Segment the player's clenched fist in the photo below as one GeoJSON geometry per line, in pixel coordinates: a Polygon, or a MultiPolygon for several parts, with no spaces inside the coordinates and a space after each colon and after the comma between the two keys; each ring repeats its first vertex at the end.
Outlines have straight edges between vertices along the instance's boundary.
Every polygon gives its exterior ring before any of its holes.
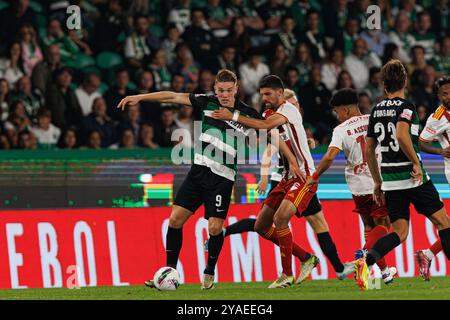
{"type": "Polygon", "coordinates": [[[120,101],[117,107],[118,109],[119,107],[122,111],[124,110],[126,106],[130,106],[135,105],[140,102],[140,98],[138,96],[134,95],[135,96],[127,96],[120,101]]]}

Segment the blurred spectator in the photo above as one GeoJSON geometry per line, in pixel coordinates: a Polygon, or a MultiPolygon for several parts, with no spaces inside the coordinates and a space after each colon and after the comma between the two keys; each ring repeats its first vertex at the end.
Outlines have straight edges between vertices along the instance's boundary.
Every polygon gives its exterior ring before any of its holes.
{"type": "Polygon", "coordinates": [[[22,55],[21,50],[21,46],[19,42],[13,42],[9,48],[7,52],[7,57],[3,59],[0,59],[0,77],[4,78],[8,81],[10,88],[13,88],[17,80],[24,76],[22,55]]]}
{"type": "Polygon", "coordinates": [[[133,149],[137,147],[135,140],[136,140],[132,129],[130,128],[125,128],[120,131],[120,135],[119,142],[116,144],[110,146],[111,149],[119,149],[117,148],[124,149],[133,149]]]}
{"type": "Polygon", "coordinates": [[[109,0],[105,9],[100,11],[101,15],[97,22],[93,32],[92,43],[96,52],[107,51],[119,51],[123,44],[118,39],[128,33],[129,29],[127,22],[127,18],[124,13],[123,1],[119,0],[109,0]]]}
{"type": "Polygon", "coordinates": [[[337,79],[337,84],[335,90],[336,91],[342,89],[355,89],[355,87],[353,83],[353,80],[349,72],[345,70],[344,70],[340,72],[337,79]]]}
{"type": "Polygon", "coordinates": [[[384,52],[382,58],[382,63],[385,64],[390,61],[390,60],[395,59],[401,60],[400,55],[400,51],[398,46],[394,43],[390,42],[385,45],[384,52]]]}
{"type": "Polygon", "coordinates": [[[450,74],[450,36],[446,36],[441,40],[439,53],[435,54],[431,62],[437,73],[441,76],[450,74]]]}
{"type": "Polygon", "coordinates": [[[364,92],[366,93],[370,100],[370,103],[373,104],[378,102],[384,97],[385,93],[384,94],[384,89],[381,78],[381,69],[377,67],[374,67],[369,70],[369,81],[368,85],[364,88],[364,92]]]}
{"type": "Polygon", "coordinates": [[[183,43],[178,46],[176,51],[177,53],[177,59],[171,67],[172,74],[173,73],[181,74],[184,78],[184,80],[186,91],[191,92],[194,90],[197,85],[199,72],[199,68],[198,64],[194,61],[193,56],[189,48],[186,44],[183,43]]]}
{"type": "Polygon", "coordinates": [[[184,139],[180,142],[183,146],[188,148],[193,146],[194,140],[194,126],[193,107],[188,105],[181,105],[178,113],[174,120],[177,127],[182,129],[185,131],[182,137],[190,137],[190,139],[184,139]]]}
{"type": "Polygon", "coordinates": [[[38,110],[44,105],[44,98],[39,89],[32,89],[31,79],[27,76],[24,76],[18,80],[16,84],[16,90],[11,93],[11,101],[21,100],[23,102],[26,112],[28,116],[32,121],[36,118],[38,110]]]}
{"type": "Polygon", "coordinates": [[[422,46],[418,45],[416,45],[411,48],[411,54],[412,58],[411,63],[405,65],[408,75],[409,80],[412,87],[417,87],[420,75],[420,74],[427,64],[425,58],[425,50],[422,46]]]}
{"type": "Polygon", "coordinates": [[[27,130],[20,132],[18,138],[18,148],[24,150],[37,150],[37,140],[33,133],[27,130]]]}
{"type": "Polygon", "coordinates": [[[205,94],[210,95],[214,94],[214,85],[215,77],[210,70],[202,70],[199,75],[199,79],[198,86],[194,92],[196,94],[205,94]]]}
{"type": "Polygon", "coordinates": [[[101,149],[102,144],[103,144],[101,135],[99,131],[93,130],[88,133],[88,134],[86,146],[89,149],[94,149],[98,150],[101,149]]]}
{"type": "Polygon", "coordinates": [[[271,35],[276,33],[280,30],[281,26],[281,21],[282,17],[286,15],[286,9],[280,0],[268,0],[257,8],[257,12],[265,24],[265,29],[264,34],[271,35]]]}
{"type": "Polygon", "coordinates": [[[11,145],[6,135],[2,134],[0,134],[0,150],[7,150],[11,149],[11,145]]]}
{"type": "Polygon", "coordinates": [[[11,5],[0,11],[0,41],[1,47],[10,45],[13,42],[21,27],[26,24],[35,25],[36,21],[36,15],[31,9],[29,5],[29,0],[17,0],[13,1],[10,1],[11,5]]]}
{"type": "Polygon", "coordinates": [[[358,94],[358,106],[362,114],[370,114],[371,108],[372,110],[372,104],[369,96],[366,92],[362,92],[358,94]]]}
{"type": "Polygon", "coordinates": [[[323,18],[325,29],[325,35],[335,40],[339,37],[339,31],[345,29],[347,21],[349,17],[348,2],[347,0],[333,0],[329,2],[332,4],[323,11],[323,18]]]}
{"type": "MultiPolygon", "coordinates": [[[[2,122],[6,121],[9,115],[9,98],[10,92],[9,85],[6,79],[2,78],[0,80],[0,126],[2,122]]],[[[1,130],[1,125],[0,128],[1,130]]]]}
{"type": "Polygon", "coordinates": [[[154,80],[154,85],[155,89],[159,91],[164,90],[168,90],[170,86],[171,78],[171,73],[169,72],[166,55],[165,51],[162,48],[154,51],[151,57],[151,61],[150,68],[153,72],[154,80]]]}
{"type": "Polygon", "coordinates": [[[392,12],[394,16],[397,16],[397,14],[405,14],[405,15],[410,21],[415,22],[417,19],[419,13],[423,11],[423,8],[419,5],[416,4],[416,0],[400,0],[400,4],[398,8],[394,8],[393,12],[392,12]]]}
{"type": "MultiPolygon", "coordinates": [[[[161,111],[161,107],[159,103],[146,101],[141,101],[139,105],[140,105],[140,113],[144,122],[153,122],[158,119],[159,119],[161,111]]],[[[155,85],[152,71],[146,70],[142,70],[138,75],[138,82],[137,80],[138,86],[137,94],[144,94],[156,91],[155,90],[155,85]]]]}
{"type": "Polygon", "coordinates": [[[376,5],[380,8],[381,14],[381,27],[383,31],[387,32],[393,28],[395,23],[394,15],[392,13],[392,7],[390,1],[382,0],[375,0],[375,5],[376,5]]]}
{"type": "Polygon", "coordinates": [[[208,24],[213,31],[215,30],[214,35],[217,37],[221,37],[226,36],[227,32],[227,28],[228,28],[231,22],[232,16],[227,16],[222,4],[220,0],[207,0],[206,11],[207,20],[208,24]]]}
{"type": "Polygon", "coordinates": [[[225,44],[222,48],[221,52],[211,70],[215,73],[222,69],[227,69],[235,73],[237,73],[236,52],[236,48],[233,46],[229,44],[225,44]]]}
{"type": "Polygon", "coordinates": [[[55,74],[55,84],[51,86],[47,92],[46,103],[52,114],[52,122],[61,129],[69,125],[79,125],[82,115],[82,111],[75,93],[71,88],[72,80],[72,71],[67,68],[61,68],[55,74]]]}
{"type": "Polygon", "coordinates": [[[124,118],[121,110],[117,108],[118,103],[126,96],[133,95],[137,93],[136,91],[128,88],[130,80],[128,71],[125,69],[119,69],[116,73],[116,84],[108,89],[104,95],[105,100],[107,104],[108,111],[107,112],[110,117],[115,121],[119,121],[124,118]]]}
{"type": "Polygon", "coordinates": [[[406,14],[400,12],[396,17],[394,30],[389,33],[390,41],[394,43],[398,46],[400,59],[404,63],[410,63],[411,60],[410,53],[411,48],[415,45],[415,38],[410,32],[410,28],[411,24],[406,14]]]}
{"type": "Polygon", "coordinates": [[[295,26],[295,20],[290,16],[284,16],[282,19],[281,28],[280,32],[273,36],[272,45],[271,43],[270,49],[273,50],[276,46],[281,45],[285,49],[286,53],[289,57],[293,56],[298,43],[296,35],[294,34],[295,26]]]}
{"type": "Polygon", "coordinates": [[[437,79],[435,70],[432,66],[426,65],[420,75],[419,82],[417,86],[411,93],[411,97],[416,105],[424,105],[427,109],[427,115],[430,115],[439,105],[439,100],[436,95],[434,91],[434,84],[437,79]]]}
{"type": "Polygon", "coordinates": [[[191,17],[191,25],[187,27],[182,35],[183,39],[192,52],[194,59],[200,63],[202,67],[206,67],[210,66],[213,62],[215,57],[217,53],[217,41],[211,31],[207,27],[205,15],[203,10],[198,8],[192,10],[191,17]]]}
{"type": "Polygon", "coordinates": [[[258,13],[252,7],[248,6],[246,0],[229,0],[229,4],[226,8],[226,15],[233,18],[240,17],[246,27],[255,30],[260,30],[264,28],[264,24],[263,20],[259,17],[258,13]]]}
{"type": "Polygon", "coordinates": [[[40,47],[37,40],[37,36],[34,28],[30,25],[23,25],[20,30],[20,37],[21,41],[22,53],[23,67],[26,75],[31,76],[34,67],[43,60],[43,55],[40,47]]]}
{"type": "Polygon", "coordinates": [[[129,65],[134,68],[139,68],[143,67],[143,63],[149,60],[150,54],[160,46],[159,41],[157,37],[150,33],[149,28],[149,20],[148,16],[144,15],[140,15],[135,18],[134,25],[134,31],[131,35],[126,38],[124,52],[125,57],[129,65]]]}
{"type": "Polygon", "coordinates": [[[175,24],[181,34],[184,32],[185,28],[189,26],[191,21],[190,0],[178,0],[178,5],[171,10],[168,16],[168,22],[171,23],[175,24]]]}
{"type": "Polygon", "coordinates": [[[353,48],[354,41],[358,39],[359,37],[359,23],[357,19],[353,18],[349,18],[347,21],[345,29],[342,31],[340,35],[336,38],[334,46],[341,49],[344,53],[344,55],[347,55],[352,52],[353,48]]]}
{"type": "Polygon", "coordinates": [[[75,91],[78,101],[82,110],[83,116],[87,116],[92,110],[94,100],[101,96],[99,89],[101,82],[99,75],[95,72],[90,72],[85,74],[83,82],[75,91]]]}
{"type": "Polygon", "coordinates": [[[253,95],[259,92],[259,83],[262,77],[270,73],[270,71],[267,65],[261,61],[261,55],[257,51],[254,51],[250,53],[249,61],[240,65],[239,70],[240,77],[242,84],[242,88],[249,99],[253,98],[253,95]]]}
{"type": "Polygon", "coordinates": [[[355,0],[350,7],[350,13],[352,17],[358,20],[359,25],[360,29],[362,29],[366,28],[367,14],[367,8],[370,4],[370,0],[355,0]]]}
{"type": "Polygon", "coordinates": [[[247,54],[250,48],[251,44],[251,40],[248,28],[245,26],[244,19],[237,17],[232,20],[230,28],[230,32],[224,42],[233,45],[236,49],[236,62],[240,63],[247,58],[247,54]]]}
{"type": "Polygon", "coordinates": [[[370,51],[375,53],[376,54],[381,57],[383,55],[384,51],[385,45],[390,42],[389,36],[384,32],[382,30],[376,29],[372,29],[374,30],[366,30],[361,33],[361,38],[363,38],[366,42],[370,51]]]}
{"type": "Polygon", "coordinates": [[[154,130],[153,126],[147,123],[143,123],[141,126],[139,134],[138,145],[140,147],[146,148],[155,149],[159,148],[159,145],[154,142],[154,130]]]}
{"type": "Polygon", "coordinates": [[[100,96],[93,100],[92,109],[91,107],[92,112],[87,116],[82,119],[81,128],[81,139],[84,144],[87,141],[88,133],[95,130],[100,133],[102,140],[102,148],[108,147],[116,141],[115,130],[114,124],[111,119],[107,114],[107,108],[106,103],[103,97],[100,96]]]}
{"type": "Polygon", "coordinates": [[[301,87],[299,79],[299,74],[298,69],[292,66],[290,66],[286,68],[285,72],[285,76],[284,78],[286,87],[292,90],[298,95],[300,91],[301,87]]]}
{"type": "Polygon", "coordinates": [[[58,141],[62,131],[51,123],[51,111],[44,108],[40,108],[37,114],[37,125],[33,126],[30,130],[35,136],[37,139],[38,144],[40,149],[53,149],[56,145],[58,141]]]}
{"type": "Polygon", "coordinates": [[[273,49],[273,54],[270,61],[269,67],[271,74],[274,74],[282,78],[284,77],[285,72],[286,68],[290,65],[291,61],[287,52],[287,51],[282,44],[277,44],[273,49]]]}
{"type": "Polygon", "coordinates": [[[166,55],[167,65],[171,65],[172,64],[174,60],[176,55],[175,50],[176,46],[182,41],[181,38],[181,34],[180,32],[175,25],[171,24],[167,29],[167,37],[162,41],[161,48],[164,49],[166,55]]]}
{"type": "Polygon", "coordinates": [[[61,135],[59,141],[58,139],[57,148],[60,149],[77,149],[79,146],[79,142],[76,128],[72,127],[69,127],[65,129],[61,135]]]}
{"type": "Polygon", "coordinates": [[[328,105],[329,100],[331,97],[331,93],[322,82],[321,75],[321,70],[319,66],[314,66],[311,70],[309,80],[300,90],[299,101],[304,110],[305,122],[314,125],[317,131],[315,135],[321,143],[324,143],[323,139],[331,132],[331,128],[336,122],[336,121],[328,105]]]}
{"type": "Polygon", "coordinates": [[[429,10],[431,16],[432,26],[433,31],[437,36],[439,38],[446,36],[450,36],[450,17],[449,0],[438,0],[433,2],[434,4],[429,10]]]}
{"type": "Polygon", "coordinates": [[[73,68],[77,67],[76,58],[79,51],[78,47],[64,32],[61,25],[60,21],[56,19],[51,19],[48,24],[48,29],[47,36],[43,40],[45,47],[49,47],[50,45],[57,44],[60,50],[61,62],[64,66],[73,68]]]}
{"type": "Polygon", "coordinates": [[[162,110],[161,117],[161,121],[155,127],[155,137],[154,141],[161,147],[171,147],[178,143],[171,140],[172,135],[173,131],[178,128],[174,120],[174,116],[172,108],[166,107],[162,110]]]}
{"type": "Polygon", "coordinates": [[[319,11],[312,10],[307,13],[307,26],[305,32],[302,36],[300,41],[308,44],[311,50],[313,61],[318,61],[322,59],[326,58],[326,47],[324,34],[319,30],[320,16],[319,11]]]}
{"type": "Polygon", "coordinates": [[[309,74],[313,63],[311,54],[310,49],[308,45],[304,43],[300,43],[298,47],[297,46],[296,55],[292,63],[298,70],[300,79],[300,84],[303,85],[308,81],[309,74]]]}
{"type": "Polygon", "coordinates": [[[59,46],[55,44],[48,47],[46,53],[46,60],[37,64],[33,70],[31,78],[33,87],[39,89],[41,93],[46,94],[48,88],[52,82],[53,78],[53,73],[58,69],[62,67],[61,63],[61,59],[59,46]]]}
{"type": "Polygon", "coordinates": [[[123,131],[125,129],[130,129],[133,131],[133,135],[136,139],[138,138],[141,124],[141,119],[140,108],[139,104],[127,107],[126,112],[126,117],[124,121],[119,125],[119,131],[123,131]]]}
{"type": "Polygon", "coordinates": [[[25,107],[21,101],[16,101],[11,104],[11,108],[9,116],[7,120],[4,124],[5,133],[9,140],[11,145],[14,149],[18,144],[18,135],[22,132],[28,130],[31,123],[29,119],[26,114],[25,107]]]}
{"type": "Polygon", "coordinates": [[[84,28],[80,30],[69,30],[68,32],[68,36],[72,41],[72,42],[76,44],[79,50],[85,54],[90,56],[93,55],[93,51],[88,43],[88,37],[87,32],[84,28]]]}
{"type": "Polygon", "coordinates": [[[353,82],[357,90],[364,88],[368,84],[369,76],[369,68],[374,67],[381,67],[382,63],[378,56],[371,52],[368,52],[367,43],[361,38],[355,41],[352,53],[348,55],[345,59],[345,67],[350,73],[353,79],[353,82]]]}
{"type": "Polygon", "coordinates": [[[171,84],[170,91],[181,93],[185,91],[184,89],[185,87],[184,77],[180,74],[173,74],[171,84]]]}
{"type": "Polygon", "coordinates": [[[416,24],[416,29],[413,35],[415,39],[415,43],[424,47],[425,51],[425,59],[430,60],[433,56],[435,51],[434,47],[436,43],[436,35],[432,32],[431,17],[427,11],[424,11],[418,14],[418,20],[416,24]]]}
{"type": "Polygon", "coordinates": [[[427,108],[423,105],[418,105],[416,108],[418,117],[419,119],[420,127],[419,131],[423,130],[424,126],[425,127],[427,119],[428,119],[428,112],[427,108]]]}
{"type": "Polygon", "coordinates": [[[296,32],[299,34],[303,32],[306,28],[306,16],[308,12],[312,9],[314,10],[321,11],[321,6],[320,1],[316,0],[291,0],[293,1],[286,1],[286,5],[288,6],[287,11],[294,17],[296,24],[296,32]],[[291,4],[289,7],[289,2],[291,4]]]}
{"type": "Polygon", "coordinates": [[[322,78],[322,82],[324,83],[328,90],[333,91],[337,84],[337,80],[338,76],[344,68],[344,56],[342,50],[336,48],[331,51],[329,56],[329,60],[325,62],[322,66],[321,72],[322,78]]]}

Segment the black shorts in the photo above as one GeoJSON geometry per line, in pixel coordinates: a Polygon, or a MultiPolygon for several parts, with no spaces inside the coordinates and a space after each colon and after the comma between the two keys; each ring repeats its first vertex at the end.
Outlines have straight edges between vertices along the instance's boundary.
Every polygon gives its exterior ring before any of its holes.
{"type": "Polygon", "coordinates": [[[270,181],[270,191],[274,189],[279,183],[281,181],[271,180],[270,181]]]}
{"type": "Polygon", "coordinates": [[[410,216],[410,204],[413,204],[417,212],[427,217],[442,209],[444,205],[433,183],[430,180],[420,186],[410,189],[385,191],[386,204],[391,222],[393,222],[399,219],[404,219],[409,220],[410,216]]]}
{"type": "Polygon", "coordinates": [[[309,216],[319,213],[322,209],[320,202],[317,196],[317,194],[315,194],[311,199],[307,207],[300,215],[304,217],[309,216]]]}
{"type": "Polygon", "coordinates": [[[208,167],[193,164],[186,178],[177,193],[174,204],[182,207],[194,213],[203,203],[205,206],[205,218],[214,217],[225,219],[229,208],[234,182],[230,180],[213,173],[208,167]]]}

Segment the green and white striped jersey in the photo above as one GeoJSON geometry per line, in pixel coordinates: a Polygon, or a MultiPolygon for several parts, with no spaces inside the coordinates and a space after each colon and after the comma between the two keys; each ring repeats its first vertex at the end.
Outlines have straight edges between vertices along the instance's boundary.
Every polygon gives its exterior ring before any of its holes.
{"type": "MultiPolygon", "coordinates": [[[[242,151],[242,147],[247,143],[250,129],[235,121],[225,121],[212,118],[212,113],[222,107],[217,99],[214,95],[190,94],[189,98],[193,108],[202,110],[202,129],[194,150],[194,164],[205,166],[209,168],[214,173],[235,182],[237,167],[238,152],[242,151]]],[[[249,107],[241,101],[236,100],[233,110],[239,110],[241,115],[258,119],[262,119],[261,115],[254,109],[249,107]]]]}
{"type": "Polygon", "coordinates": [[[399,121],[407,122],[410,126],[410,135],[414,149],[420,161],[423,174],[423,183],[428,181],[429,177],[423,168],[420,156],[418,144],[419,136],[419,119],[414,105],[406,100],[398,97],[391,99],[385,99],[380,102],[374,107],[370,116],[367,136],[378,140],[382,156],[381,163],[382,189],[383,191],[408,189],[417,187],[422,184],[413,180],[411,176],[412,168],[412,163],[402,151],[396,137],[396,126],[399,121]]]}

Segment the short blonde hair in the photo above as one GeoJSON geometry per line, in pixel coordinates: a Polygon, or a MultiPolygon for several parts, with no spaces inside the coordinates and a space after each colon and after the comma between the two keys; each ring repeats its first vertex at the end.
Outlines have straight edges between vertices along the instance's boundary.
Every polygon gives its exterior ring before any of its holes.
{"type": "Polygon", "coordinates": [[[289,99],[293,97],[297,98],[296,95],[296,94],[293,90],[289,89],[284,89],[284,97],[285,99],[289,99]]]}

